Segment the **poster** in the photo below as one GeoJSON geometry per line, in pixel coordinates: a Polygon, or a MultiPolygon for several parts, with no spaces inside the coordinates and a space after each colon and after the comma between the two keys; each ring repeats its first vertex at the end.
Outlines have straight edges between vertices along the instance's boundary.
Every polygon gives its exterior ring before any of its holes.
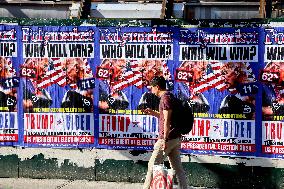
{"type": "Polygon", "coordinates": [[[216,29],[210,28],[205,29],[193,28],[191,29],[179,29],[179,64],[175,69],[175,80],[177,83],[176,92],[180,99],[186,100],[190,103],[193,110],[195,119],[192,131],[187,135],[182,137],[182,149],[185,153],[208,154],[237,155],[255,155],[256,149],[256,130],[261,128],[256,127],[256,104],[261,102],[257,97],[259,93],[257,81],[258,79],[258,70],[260,66],[258,63],[260,54],[258,49],[260,33],[258,29],[234,28],[220,28],[216,29]]]}
{"type": "Polygon", "coordinates": [[[165,76],[169,81],[172,77],[171,69],[174,67],[173,56],[174,44],[173,31],[167,28],[130,28],[99,28],[99,63],[96,68],[96,78],[98,79],[99,93],[98,105],[99,109],[99,126],[98,147],[120,149],[139,149],[146,150],[152,148],[158,136],[158,119],[148,115],[144,115],[141,110],[147,107],[158,110],[159,102],[159,98],[150,93],[147,87],[154,76],[165,76]]]}
{"type": "Polygon", "coordinates": [[[94,144],[94,105],[93,90],[95,83],[92,67],[94,55],[94,28],[88,27],[21,27],[22,34],[21,39],[22,44],[20,73],[22,88],[21,96],[24,133],[24,145],[36,147],[88,147],[94,144]]]}
{"type": "Polygon", "coordinates": [[[19,145],[19,136],[18,117],[17,108],[19,80],[17,76],[18,56],[18,30],[17,26],[9,26],[1,25],[0,28],[0,145],[19,145]]]}
{"type": "Polygon", "coordinates": [[[263,85],[262,102],[262,151],[264,155],[271,157],[278,157],[283,158],[284,152],[283,120],[284,116],[284,66],[283,57],[284,47],[283,42],[284,28],[270,28],[264,30],[264,47],[265,51],[264,56],[264,66],[261,70],[261,74],[260,79],[263,85]]]}
{"type": "Polygon", "coordinates": [[[0,146],[76,148],[96,148],[142,150],[151,150],[158,137],[158,118],[143,114],[142,109],[147,108],[158,110],[159,98],[149,92],[149,83],[154,76],[163,76],[168,80],[167,88],[183,101],[188,101],[193,109],[195,118],[193,130],[187,135],[182,136],[182,153],[225,155],[231,156],[283,158],[284,150],[283,128],[284,92],[284,65],[282,61],[284,54],[284,29],[280,27],[230,28],[126,27],[45,27],[0,25],[0,146]]]}

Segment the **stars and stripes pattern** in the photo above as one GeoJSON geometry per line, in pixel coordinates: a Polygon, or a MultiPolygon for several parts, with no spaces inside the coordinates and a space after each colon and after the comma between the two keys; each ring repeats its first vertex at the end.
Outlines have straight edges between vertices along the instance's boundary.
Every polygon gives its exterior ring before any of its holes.
{"type": "MultiPolygon", "coordinates": [[[[281,72],[282,71],[281,67],[283,67],[284,62],[270,62],[268,63],[267,63],[264,69],[264,70],[268,70],[272,72],[279,72],[277,71],[281,72]]],[[[272,83],[269,85],[271,85],[274,91],[276,99],[281,98],[282,94],[284,94],[284,89],[283,84],[279,83],[281,84],[272,83]]],[[[280,79],[281,81],[281,78],[280,79]]]]}
{"type": "MultiPolygon", "coordinates": [[[[224,77],[222,77],[221,68],[224,63],[218,62],[209,62],[208,67],[210,68],[200,81],[191,84],[187,83],[187,84],[190,89],[192,94],[201,93],[211,89],[215,88],[220,91],[223,91],[227,89],[227,86],[224,77]]],[[[143,73],[140,60],[129,60],[126,64],[124,71],[120,79],[116,81],[112,81],[110,84],[112,91],[117,91],[125,89],[125,88],[133,85],[140,89],[145,86],[143,73]]],[[[67,85],[67,77],[66,68],[63,63],[64,59],[54,58],[53,57],[52,62],[53,68],[48,71],[43,78],[39,81],[31,81],[39,88],[46,88],[54,84],[58,84],[59,86],[63,87],[67,85]]],[[[249,63],[244,63],[244,68],[242,68],[242,71],[246,72],[247,78],[246,82],[255,82],[256,80],[249,63]]],[[[162,65],[161,69],[164,77],[168,80],[172,80],[172,77],[168,67],[166,61],[161,61],[162,65]]],[[[83,59],[84,65],[84,71],[87,78],[92,77],[92,71],[89,64],[88,65],[87,59],[83,59]]],[[[76,89],[78,84],[73,83],[69,85],[71,88],[76,89]]],[[[236,88],[231,88],[229,90],[232,94],[237,92],[236,88]]],[[[15,69],[9,68],[10,71],[14,73],[15,69]]]]}
{"type": "MultiPolygon", "coordinates": [[[[129,60],[128,62],[127,60],[125,71],[122,75],[120,80],[112,82],[110,85],[113,92],[116,91],[122,90],[129,86],[135,86],[140,89],[144,87],[145,87],[143,71],[144,68],[141,67],[142,63],[137,60],[129,60]]],[[[161,69],[164,77],[169,80],[172,78],[168,67],[166,61],[161,61],[162,65],[161,69]]]]}
{"type": "Polygon", "coordinates": [[[122,90],[127,87],[133,85],[134,85],[139,88],[141,88],[143,85],[141,70],[140,64],[138,61],[134,60],[135,61],[128,61],[126,64],[125,70],[121,77],[121,79],[113,82],[110,84],[111,86],[112,91],[115,91],[122,90]]]}
{"type": "MultiPolygon", "coordinates": [[[[13,67],[11,58],[5,57],[1,57],[1,61],[3,61],[1,65],[2,66],[2,70],[3,72],[1,74],[1,79],[5,79],[15,77],[16,75],[16,71],[13,67]]],[[[2,91],[9,92],[13,89],[9,88],[6,88],[4,89],[2,84],[1,83],[0,90],[2,91]]]]}
{"type": "MultiPolygon", "coordinates": [[[[224,91],[224,90],[228,89],[232,94],[237,93],[237,89],[235,87],[233,88],[228,88],[225,79],[222,75],[221,67],[222,67],[224,63],[218,62],[209,62],[208,67],[210,68],[208,72],[203,77],[200,81],[192,84],[187,83],[187,84],[190,89],[192,94],[195,94],[204,92],[211,89],[215,88],[220,91],[224,91]]],[[[256,81],[255,77],[249,63],[244,63],[244,67],[242,67],[242,71],[246,73],[247,78],[246,81],[247,83],[254,82],[256,81]]]]}
{"type": "MultiPolygon", "coordinates": [[[[41,80],[37,81],[37,88],[46,88],[54,84],[57,84],[62,87],[68,85],[67,78],[67,74],[65,65],[63,64],[64,60],[65,59],[54,58],[52,59],[53,63],[52,62],[53,69],[50,69],[41,80]]],[[[87,61],[87,59],[83,59],[84,65],[82,66],[84,70],[84,76],[87,78],[92,77],[92,71],[87,61]]],[[[78,87],[76,83],[71,83],[70,86],[72,89],[76,89],[78,87]]]]}
{"type": "Polygon", "coordinates": [[[12,62],[10,58],[6,58],[7,62],[8,63],[4,65],[4,67],[7,71],[8,73],[8,77],[11,77],[16,76],[16,71],[13,67],[12,62]]]}
{"type": "MultiPolygon", "coordinates": [[[[187,87],[188,86],[192,94],[201,93],[211,89],[215,88],[220,91],[223,91],[227,89],[233,94],[238,92],[236,88],[228,88],[225,79],[222,75],[221,67],[225,64],[221,62],[209,62],[208,67],[210,68],[200,81],[193,83],[187,83],[187,87]]],[[[133,85],[138,88],[142,88],[145,84],[143,82],[143,71],[141,71],[141,63],[136,60],[128,61],[125,71],[122,76],[122,80],[115,81],[110,84],[112,91],[116,91],[121,90],[129,86],[133,85]]],[[[248,62],[243,63],[242,72],[245,72],[246,76],[246,83],[255,82],[256,80],[252,70],[248,62]]],[[[167,65],[166,61],[162,61],[162,67],[163,75],[167,80],[171,80],[172,78],[171,74],[167,65]]]]}

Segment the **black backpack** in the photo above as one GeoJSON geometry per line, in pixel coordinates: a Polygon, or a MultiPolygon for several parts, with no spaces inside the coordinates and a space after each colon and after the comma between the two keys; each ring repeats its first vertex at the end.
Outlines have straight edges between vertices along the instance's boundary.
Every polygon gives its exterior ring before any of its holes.
{"type": "Polygon", "coordinates": [[[192,129],[194,121],[194,117],[191,106],[190,106],[189,102],[185,100],[181,100],[175,97],[176,104],[176,108],[174,110],[172,115],[173,117],[172,121],[172,125],[173,125],[175,130],[180,134],[184,135],[189,133],[192,129]]]}

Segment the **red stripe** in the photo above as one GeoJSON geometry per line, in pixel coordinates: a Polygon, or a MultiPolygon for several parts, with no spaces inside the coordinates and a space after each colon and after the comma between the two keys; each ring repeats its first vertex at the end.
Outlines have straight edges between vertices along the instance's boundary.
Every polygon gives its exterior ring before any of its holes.
{"type": "Polygon", "coordinates": [[[14,142],[18,141],[18,134],[0,134],[0,142],[14,142]]]}
{"type": "Polygon", "coordinates": [[[27,143],[47,144],[57,143],[72,144],[83,144],[94,143],[94,137],[92,136],[67,136],[63,135],[53,136],[29,136],[25,135],[24,138],[24,142],[27,143]],[[37,142],[37,139],[41,139],[41,142],[37,142]],[[50,140],[48,143],[47,139],[51,139],[50,140]],[[46,141],[44,142],[43,143],[43,138],[46,141]],[[30,141],[27,140],[29,139],[30,141]],[[56,141],[54,140],[57,139],[56,141]],[[85,140],[87,139],[88,141],[85,140]],[[75,140],[77,141],[74,141],[75,140]]]}
{"type": "MultiPolygon", "coordinates": [[[[60,77],[55,80],[52,80],[52,78],[49,79],[51,79],[50,82],[47,83],[40,88],[45,88],[51,86],[53,84],[55,84],[62,80],[63,80],[67,77],[64,75],[60,77]]],[[[66,86],[64,85],[59,85],[62,86],[66,86]]]]}
{"type": "MultiPolygon", "coordinates": [[[[200,86],[208,83],[214,80],[219,78],[221,75],[222,74],[216,74],[211,76],[205,80],[200,82],[201,83],[196,83],[198,87],[199,86],[200,86]]],[[[223,78],[222,81],[224,81],[223,78]]]]}
{"type": "Polygon", "coordinates": [[[223,91],[227,89],[227,86],[225,84],[222,88],[218,88],[219,91],[223,91]]]}
{"type": "Polygon", "coordinates": [[[41,81],[42,82],[48,80],[49,80],[63,72],[62,70],[58,70],[53,73],[44,77],[41,81]]]}
{"type": "MultiPolygon", "coordinates": [[[[117,90],[121,90],[131,85],[134,85],[140,81],[141,80],[136,79],[138,80],[130,81],[126,81],[128,82],[122,85],[118,88],[114,89],[117,90]]],[[[116,86],[112,87],[115,88],[115,87],[116,86]]]]}
{"type": "MultiPolygon", "coordinates": [[[[193,90],[194,88],[203,87],[196,91],[197,92],[204,92],[211,89],[216,88],[221,85],[224,84],[224,80],[220,80],[212,84],[209,84],[209,82],[214,81],[212,80],[217,79],[217,77],[215,75],[213,76],[207,79],[209,80],[205,81],[204,81],[200,83],[199,83],[195,86],[194,86],[193,90]],[[204,87],[201,86],[205,85],[204,86],[204,87]]],[[[217,90],[221,91],[225,90],[227,87],[225,86],[223,87],[217,90]]]]}
{"type": "Polygon", "coordinates": [[[212,70],[217,71],[215,70],[220,70],[221,67],[219,66],[215,66],[217,67],[212,67],[211,66],[212,70]]]}

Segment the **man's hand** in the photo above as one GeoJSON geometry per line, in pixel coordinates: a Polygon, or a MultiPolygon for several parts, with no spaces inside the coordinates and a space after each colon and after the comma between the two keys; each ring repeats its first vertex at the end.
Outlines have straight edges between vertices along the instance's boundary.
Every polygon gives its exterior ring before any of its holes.
{"type": "Polygon", "coordinates": [[[162,148],[164,152],[166,151],[167,147],[167,140],[165,138],[163,141],[162,148]]]}
{"type": "Polygon", "coordinates": [[[148,108],[141,110],[142,112],[148,115],[154,116],[155,117],[159,117],[160,113],[159,115],[159,112],[157,112],[149,108],[148,108]]]}

